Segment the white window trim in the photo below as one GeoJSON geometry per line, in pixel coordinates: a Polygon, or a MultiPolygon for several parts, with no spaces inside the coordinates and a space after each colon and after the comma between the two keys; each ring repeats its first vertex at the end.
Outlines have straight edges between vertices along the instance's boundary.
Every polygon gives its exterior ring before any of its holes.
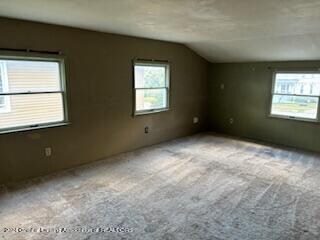
{"type": "MultiPolygon", "coordinates": [[[[4,93],[8,92],[9,88],[8,83],[8,78],[6,62],[0,60],[0,71],[2,83],[2,88],[4,93]]],[[[4,95],[4,102],[3,107],[0,108],[0,113],[7,113],[11,111],[11,108],[10,97],[5,97],[4,95]]]]}
{"type": "Polygon", "coordinates": [[[170,110],[170,64],[166,62],[146,61],[134,61],[133,64],[133,115],[136,116],[162,112],[170,110]],[[136,88],[135,83],[135,66],[152,66],[165,67],[165,72],[166,70],[165,77],[166,77],[165,81],[166,85],[165,87],[153,88],[136,88]],[[166,106],[163,108],[158,108],[143,110],[136,110],[136,91],[139,89],[165,89],[166,91],[166,106]]]}
{"type": "Polygon", "coordinates": [[[288,73],[288,74],[292,73],[303,74],[320,74],[320,70],[275,70],[273,73],[272,80],[271,97],[269,113],[269,117],[276,118],[291,120],[301,121],[308,122],[318,123],[320,118],[320,95],[307,95],[293,94],[289,94],[275,93],[275,89],[276,75],[279,74],[284,73],[282,74],[288,73]],[[272,110],[273,96],[276,95],[282,95],[295,96],[316,97],[318,98],[318,102],[316,118],[315,119],[311,118],[307,118],[292,116],[286,115],[272,114],[272,110]]]}
{"type": "Polygon", "coordinates": [[[4,60],[21,60],[40,61],[57,62],[59,65],[60,86],[60,91],[36,92],[25,92],[0,94],[0,96],[26,95],[31,94],[56,93],[61,93],[63,100],[63,108],[64,118],[62,121],[54,122],[42,123],[38,124],[21,126],[6,128],[0,128],[0,134],[4,134],[8,133],[26,131],[40,129],[56,127],[69,125],[70,124],[69,120],[67,104],[67,97],[65,65],[65,58],[63,55],[53,54],[32,53],[28,52],[20,52],[4,51],[0,51],[0,62],[4,60]]]}

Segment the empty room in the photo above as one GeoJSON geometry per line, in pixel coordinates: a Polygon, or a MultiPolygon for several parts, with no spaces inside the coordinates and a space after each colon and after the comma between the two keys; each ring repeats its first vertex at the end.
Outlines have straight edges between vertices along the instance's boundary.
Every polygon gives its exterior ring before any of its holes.
{"type": "Polygon", "coordinates": [[[137,240],[320,240],[320,0],[72,0],[0,0],[0,239],[7,240],[114,240],[120,239],[137,240]]]}

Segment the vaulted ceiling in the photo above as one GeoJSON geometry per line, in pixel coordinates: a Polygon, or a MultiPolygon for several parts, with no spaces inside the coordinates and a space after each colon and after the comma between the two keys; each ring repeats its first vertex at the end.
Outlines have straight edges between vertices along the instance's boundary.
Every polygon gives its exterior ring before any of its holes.
{"type": "Polygon", "coordinates": [[[236,62],[259,61],[292,60],[311,60],[320,59],[320,0],[315,0],[0,0],[0,16],[77,27],[81,28],[141,37],[177,42],[185,44],[196,52],[212,62],[236,62]]]}

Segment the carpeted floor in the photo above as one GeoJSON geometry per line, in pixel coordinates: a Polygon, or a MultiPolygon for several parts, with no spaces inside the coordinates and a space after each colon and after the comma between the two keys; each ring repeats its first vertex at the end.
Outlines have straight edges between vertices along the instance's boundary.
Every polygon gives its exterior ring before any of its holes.
{"type": "Polygon", "coordinates": [[[316,154],[247,142],[207,133],[184,138],[123,154],[86,166],[2,188],[0,196],[0,239],[68,239],[72,240],[93,239],[179,239],[183,240],[200,239],[248,239],[259,240],[282,239],[320,239],[320,157],[316,154]],[[9,228],[21,227],[15,232],[9,228]]]}

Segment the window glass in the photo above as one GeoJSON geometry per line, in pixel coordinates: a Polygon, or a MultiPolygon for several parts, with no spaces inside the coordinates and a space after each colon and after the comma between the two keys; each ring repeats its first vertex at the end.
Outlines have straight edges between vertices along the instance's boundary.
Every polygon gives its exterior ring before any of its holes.
{"type": "Polygon", "coordinates": [[[2,111],[0,108],[0,131],[13,131],[21,128],[25,129],[43,126],[49,126],[53,124],[62,123],[66,121],[65,110],[65,94],[62,83],[64,79],[61,79],[61,68],[63,61],[59,59],[34,60],[29,57],[22,59],[13,59],[14,57],[7,60],[0,60],[2,75],[1,73],[0,98],[0,106],[2,106],[2,111]]]}
{"type": "Polygon", "coordinates": [[[136,93],[136,110],[143,110],[158,109],[165,108],[166,106],[166,89],[138,89],[136,93]]]}
{"type": "Polygon", "coordinates": [[[166,87],[166,82],[165,84],[166,79],[165,75],[166,69],[165,67],[151,66],[135,66],[135,87],[138,88],[149,88],[166,87]]]}
{"type": "Polygon", "coordinates": [[[275,95],[273,96],[272,107],[272,114],[279,115],[297,117],[301,118],[305,118],[316,119],[317,115],[318,103],[318,97],[295,96],[279,95],[275,95]]]}
{"type": "Polygon", "coordinates": [[[38,92],[55,91],[59,91],[61,87],[60,82],[59,63],[57,62],[26,61],[8,60],[10,61],[6,61],[8,80],[10,88],[8,91],[12,93],[19,92],[38,92]]]}
{"type": "Polygon", "coordinates": [[[169,87],[169,65],[167,64],[140,63],[135,63],[134,68],[134,85],[135,105],[134,114],[140,114],[149,113],[153,111],[165,110],[168,109],[169,87]]]}
{"type": "Polygon", "coordinates": [[[275,93],[285,94],[289,94],[310,95],[319,96],[320,94],[320,74],[297,73],[278,73],[280,74],[276,74],[276,78],[274,88],[275,93]]]}
{"type": "Polygon", "coordinates": [[[0,129],[3,129],[16,127],[29,126],[43,124],[58,122],[62,122],[64,120],[63,99],[61,94],[57,93],[51,94],[40,94],[20,95],[16,95],[10,96],[11,111],[6,113],[0,113],[0,129]]]}
{"type": "Polygon", "coordinates": [[[273,92],[272,97],[271,115],[276,116],[292,118],[302,119],[309,119],[313,120],[317,119],[318,111],[318,107],[320,92],[320,73],[296,72],[292,72],[282,73],[275,73],[273,92]]]}

